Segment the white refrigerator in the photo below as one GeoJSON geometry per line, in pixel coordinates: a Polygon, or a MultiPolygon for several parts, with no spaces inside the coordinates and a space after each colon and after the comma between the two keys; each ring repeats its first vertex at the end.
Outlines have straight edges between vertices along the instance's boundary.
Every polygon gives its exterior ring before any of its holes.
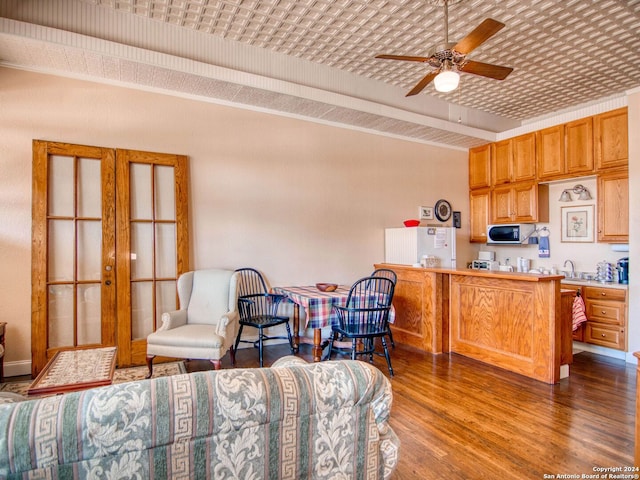
{"type": "Polygon", "coordinates": [[[451,227],[406,227],[402,228],[385,228],[385,262],[390,263],[411,265],[420,264],[422,257],[426,255],[437,258],[438,266],[445,268],[456,268],[456,229],[451,227]]]}

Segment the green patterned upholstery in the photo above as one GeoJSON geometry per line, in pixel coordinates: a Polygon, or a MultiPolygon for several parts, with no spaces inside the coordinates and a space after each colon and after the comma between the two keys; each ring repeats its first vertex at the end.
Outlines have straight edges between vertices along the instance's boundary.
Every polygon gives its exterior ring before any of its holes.
{"type": "Polygon", "coordinates": [[[396,465],[399,443],[388,423],[392,395],[389,381],[379,370],[363,362],[353,361],[307,363],[285,358],[273,368],[233,369],[185,374],[127,383],[0,406],[0,478],[42,478],[221,479],[369,479],[388,478],[396,465]]]}

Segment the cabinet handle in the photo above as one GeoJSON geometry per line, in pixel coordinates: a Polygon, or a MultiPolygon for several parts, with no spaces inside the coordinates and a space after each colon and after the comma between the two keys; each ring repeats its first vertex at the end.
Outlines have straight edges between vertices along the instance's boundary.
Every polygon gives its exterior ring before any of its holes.
{"type": "Polygon", "coordinates": [[[601,292],[601,296],[606,296],[606,292],[601,292]]]}
{"type": "Polygon", "coordinates": [[[601,314],[605,315],[607,313],[605,312],[607,311],[603,310],[602,309],[601,314]]]}
{"type": "Polygon", "coordinates": [[[604,333],[600,335],[604,338],[606,337],[606,334],[605,335],[604,333]]]}

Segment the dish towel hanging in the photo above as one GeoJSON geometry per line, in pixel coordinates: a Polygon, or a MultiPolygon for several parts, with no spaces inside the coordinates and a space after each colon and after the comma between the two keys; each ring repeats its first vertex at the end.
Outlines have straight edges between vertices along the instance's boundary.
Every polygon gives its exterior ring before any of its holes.
{"type": "Polygon", "coordinates": [[[587,321],[586,310],[585,304],[580,294],[577,294],[573,302],[572,311],[572,315],[573,331],[576,331],[583,322],[587,321]]]}
{"type": "Polygon", "coordinates": [[[550,252],[549,231],[546,227],[542,229],[539,235],[538,244],[539,258],[550,258],[550,252]]]}

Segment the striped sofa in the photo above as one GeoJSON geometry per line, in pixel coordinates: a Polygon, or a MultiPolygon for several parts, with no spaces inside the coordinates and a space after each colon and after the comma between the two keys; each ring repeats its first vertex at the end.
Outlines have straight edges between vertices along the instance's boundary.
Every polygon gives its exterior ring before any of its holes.
{"type": "Polygon", "coordinates": [[[368,364],[352,360],[317,363],[307,363],[297,357],[284,357],[270,368],[232,369],[186,374],[127,383],[0,406],[0,478],[147,479],[368,479],[389,478],[397,462],[399,441],[388,424],[392,395],[389,381],[381,372],[368,364]]]}

